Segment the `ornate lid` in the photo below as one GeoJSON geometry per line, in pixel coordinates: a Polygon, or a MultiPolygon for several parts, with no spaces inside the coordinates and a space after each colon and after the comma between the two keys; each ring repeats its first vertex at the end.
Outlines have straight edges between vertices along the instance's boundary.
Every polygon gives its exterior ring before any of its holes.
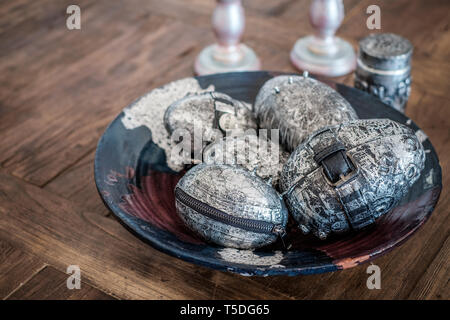
{"type": "Polygon", "coordinates": [[[383,33],[381,34],[372,34],[366,37],[359,42],[358,62],[363,64],[371,68],[382,70],[396,70],[408,68],[410,67],[410,62],[413,50],[413,47],[410,41],[398,35],[390,33],[383,33]]]}

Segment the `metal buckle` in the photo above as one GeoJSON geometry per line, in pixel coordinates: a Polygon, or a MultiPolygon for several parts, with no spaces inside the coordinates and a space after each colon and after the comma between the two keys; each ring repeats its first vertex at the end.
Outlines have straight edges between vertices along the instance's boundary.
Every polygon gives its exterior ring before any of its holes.
{"type": "Polygon", "coordinates": [[[336,188],[340,187],[346,183],[350,182],[351,181],[356,178],[359,173],[359,167],[355,165],[355,163],[351,156],[346,153],[345,154],[350,161],[354,169],[348,174],[346,175],[341,174],[339,180],[335,182],[334,183],[330,181],[325,173],[323,166],[322,167],[322,174],[327,183],[331,186],[336,188]]]}

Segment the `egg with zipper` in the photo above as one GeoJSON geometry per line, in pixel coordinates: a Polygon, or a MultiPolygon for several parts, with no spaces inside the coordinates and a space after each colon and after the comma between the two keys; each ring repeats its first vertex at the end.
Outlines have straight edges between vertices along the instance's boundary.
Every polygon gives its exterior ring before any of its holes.
{"type": "Polygon", "coordinates": [[[265,181],[251,172],[239,166],[219,164],[203,164],[191,168],[180,180],[175,188],[176,209],[180,217],[189,228],[206,240],[222,246],[243,249],[257,248],[273,243],[280,237],[284,237],[288,216],[288,212],[280,195],[265,181]]]}

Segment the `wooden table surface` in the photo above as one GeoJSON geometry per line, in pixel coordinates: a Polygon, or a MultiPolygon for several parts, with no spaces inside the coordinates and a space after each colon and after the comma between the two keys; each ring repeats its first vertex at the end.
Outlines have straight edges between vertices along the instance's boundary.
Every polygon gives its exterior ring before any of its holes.
{"type": "MultiPolygon", "coordinates": [[[[371,32],[366,27],[366,8],[372,4],[380,5],[382,32],[395,32],[410,39],[415,47],[412,72],[413,78],[412,92],[406,114],[424,130],[436,148],[443,170],[443,189],[439,203],[428,222],[405,244],[373,262],[381,268],[381,290],[369,290],[366,285],[368,276],[365,265],[339,272],[308,276],[249,278],[200,267],[163,254],[137,239],[107,211],[97,193],[93,177],[93,161],[96,144],[109,122],[128,104],[151,89],[173,80],[193,75],[193,60],[204,46],[214,41],[209,19],[216,2],[211,0],[94,0],[76,0],[81,9],[81,30],[66,29],[66,8],[73,0],[2,0],[0,6],[0,299],[274,299],[370,299],[449,299],[449,264],[450,90],[448,78],[450,74],[450,5],[448,0],[423,1],[419,0],[344,0],[346,15],[338,34],[356,46],[359,39],[371,32]],[[81,266],[81,290],[67,290],[68,265],[81,266]]],[[[296,39],[312,32],[307,16],[310,0],[243,0],[246,11],[245,42],[252,47],[262,59],[263,70],[294,71],[289,61],[289,52],[296,39]]],[[[352,85],[353,77],[349,75],[335,80],[352,85]]]]}

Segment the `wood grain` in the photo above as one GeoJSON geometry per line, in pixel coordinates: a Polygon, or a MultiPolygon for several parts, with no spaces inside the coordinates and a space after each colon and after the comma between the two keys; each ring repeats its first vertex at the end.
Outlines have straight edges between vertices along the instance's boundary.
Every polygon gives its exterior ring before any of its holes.
{"type": "MultiPolygon", "coordinates": [[[[171,299],[175,298],[208,299],[248,298],[253,299],[345,299],[349,298],[448,299],[448,262],[450,159],[450,92],[447,78],[450,71],[449,5],[447,0],[362,0],[344,0],[346,15],[338,34],[356,46],[359,39],[372,32],[365,27],[367,5],[376,4],[381,7],[381,32],[393,32],[407,37],[414,45],[412,92],[406,112],[427,134],[435,147],[442,163],[444,188],[438,205],[431,218],[414,237],[390,253],[374,261],[382,270],[382,290],[369,290],[366,286],[366,265],[331,274],[297,277],[245,278],[196,266],[166,255],[138,240],[108,213],[97,194],[93,179],[93,158],[97,142],[107,125],[125,106],[144,93],[167,82],[194,74],[191,66],[196,56],[205,45],[214,41],[210,21],[215,2],[208,0],[128,0],[77,0],[82,12],[82,30],[70,32],[65,26],[66,8],[72,1],[44,0],[40,1],[6,0],[0,3],[0,220],[0,297],[23,299],[96,299],[102,298],[171,299]],[[87,292],[68,292],[63,288],[68,264],[80,264],[87,292]]],[[[295,71],[289,61],[289,53],[296,39],[312,32],[308,19],[309,0],[242,0],[246,11],[245,42],[254,48],[261,58],[264,70],[295,71]]],[[[353,75],[348,75],[334,80],[353,86],[353,75]]]]}
{"type": "Polygon", "coordinates": [[[450,295],[450,270],[449,266],[450,256],[450,239],[448,236],[447,239],[425,273],[410,294],[408,298],[411,299],[447,299],[450,295]]]}
{"type": "Polygon", "coordinates": [[[4,299],[13,293],[16,289],[20,287],[30,279],[36,275],[39,271],[46,267],[46,264],[40,259],[18,249],[7,242],[0,239],[0,299],[4,299]]]}
{"type": "Polygon", "coordinates": [[[80,282],[80,288],[68,289],[67,286],[67,281],[68,275],[53,268],[54,267],[47,266],[41,270],[31,279],[17,290],[6,299],[11,300],[25,299],[32,300],[113,300],[114,298],[108,295],[84,282],[80,282]]]}

